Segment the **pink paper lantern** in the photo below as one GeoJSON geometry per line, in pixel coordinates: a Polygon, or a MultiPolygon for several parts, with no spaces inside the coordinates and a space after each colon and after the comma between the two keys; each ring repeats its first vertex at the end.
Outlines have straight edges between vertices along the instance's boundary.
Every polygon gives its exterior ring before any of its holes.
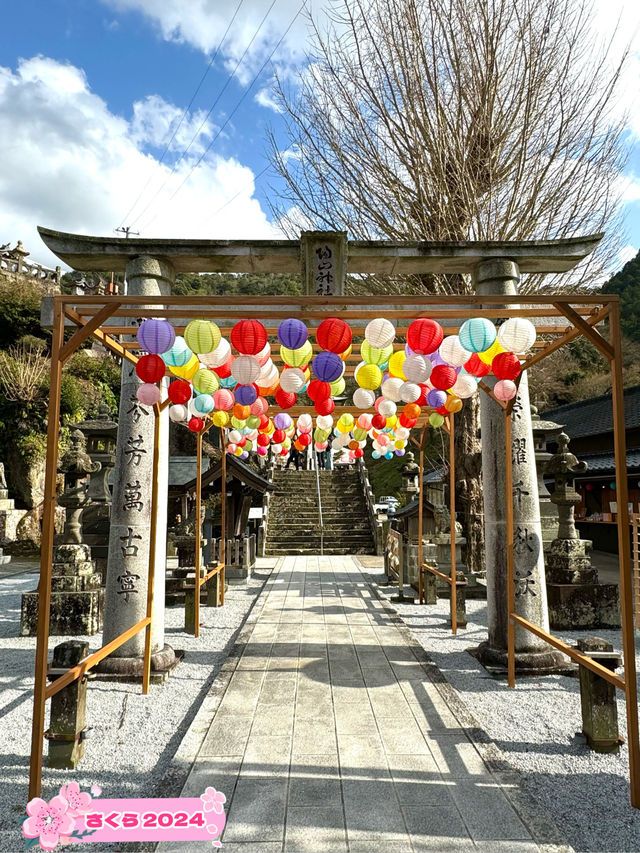
{"type": "Polygon", "coordinates": [[[517,387],[513,381],[506,379],[497,382],[494,387],[494,393],[497,399],[503,401],[507,401],[513,399],[517,393],[517,387]]]}
{"type": "Polygon", "coordinates": [[[138,400],[145,405],[151,406],[160,402],[161,397],[161,393],[160,389],[156,384],[146,383],[138,387],[136,394],[138,400]]]}

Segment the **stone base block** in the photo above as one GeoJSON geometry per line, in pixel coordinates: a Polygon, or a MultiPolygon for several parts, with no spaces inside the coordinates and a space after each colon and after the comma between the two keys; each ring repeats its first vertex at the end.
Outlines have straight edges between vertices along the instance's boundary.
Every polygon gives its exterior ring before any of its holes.
{"type": "Polygon", "coordinates": [[[547,583],[548,609],[551,629],[556,630],[572,630],[599,627],[620,627],[619,594],[617,584],[565,584],[547,583]]]}
{"type": "MultiPolygon", "coordinates": [[[[51,592],[50,627],[50,636],[72,635],[92,635],[102,630],[104,606],[104,589],[96,589],[82,592],[75,591],[51,592]]],[[[37,632],[38,610],[38,591],[33,591],[22,594],[21,636],[35,636],[37,632]]]]}
{"type": "MultiPolygon", "coordinates": [[[[532,652],[516,652],[515,659],[516,671],[522,674],[540,675],[561,672],[565,672],[570,669],[561,653],[549,647],[549,650],[532,652]]],[[[506,672],[508,664],[506,649],[495,649],[486,641],[473,650],[473,654],[484,666],[506,672]]]]}
{"type": "MultiPolygon", "coordinates": [[[[99,663],[95,671],[103,674],[132,677],[142,677],[144,661],[143,657],[116,657],[112,654],[99,663]]],[[[171,670],[177,663],[175,650],[170,646],[166,644],[163,648],[151,655],[151,672],[163,672],[171,670]]]]}
{"type": "Polygon", "coordinates": [[[230,581],[235,580],[245,580],[250,576],[251,572],[249,567],[237,566],[225,566],[225,578],[230,581]]]}
{"type": "Polygon", "coordinates": [[[101,585],[101,575],[95,572],[87,575],[74,576],[58,575],[52,577],[51,582],[52,591],[61,592],[75,591],[80,592],[100,589],[101,585]]]}

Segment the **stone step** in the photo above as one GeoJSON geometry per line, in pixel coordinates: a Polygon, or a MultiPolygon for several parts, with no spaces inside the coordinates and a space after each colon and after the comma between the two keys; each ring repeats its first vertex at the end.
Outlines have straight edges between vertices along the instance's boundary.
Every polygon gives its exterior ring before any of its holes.
{"type": "MultiPolygon", "coordinates": [[[[309,555],[320,555],[320,547],[318,542],[318,546],[299,548],[275,549],[266,548],[265,556],[309,555]]],[[[374,555],[376,550],[372,547],[360,548],[332,548],[325,545],[322,550],[324,555],[328,556],[335,555],[365,554],[370,555],[374,555]]]]}

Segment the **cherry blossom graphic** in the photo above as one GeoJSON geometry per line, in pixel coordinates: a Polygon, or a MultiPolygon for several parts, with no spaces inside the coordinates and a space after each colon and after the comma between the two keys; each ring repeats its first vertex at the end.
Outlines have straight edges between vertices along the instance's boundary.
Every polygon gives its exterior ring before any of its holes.
{"type": "Polygon", "coordinates": [[[72,782],[60,788],[60,796],[67,800],[69,805],[68,812],[70,816],[75,818],[87,813],[91,810],[91,803],[92,799],[89,793],[80,791],[78,783],[72,782]]]}
{"type": "Polygon", "coordinates": [[[69,802],[62,796],[56,796],[48,803],[40,797],[30,800],[26,807],[29,817],[23,822],[22,827],[23,836],[28,839],[38,838],[41,849],[46,850],[53,850],[57,846],[60,836],[67,837],[71,836],[75,825],[75,820],[69,813],[69,802]]]}
{"type": "MultiPolygon", "coordinates": [[[[214,824],[209,824],[206,828],[208,833],[212,835],[219,835],[220,829],[214,824]]],[[[220,848],[222,845],[221,841],[215,838],[212,842],[212,847],[220,848]]]]}
{"type": "Polygon", "coordinates": [[[99,785],[95,784],[93,785],[92,785],[90,790],[92,795],[95,797],[99,797],[102,793],[102,789],[99,785]]]}
{"type": "Polygon", "coordinates": [[[213,811],[220,815],[223,811],[223,806],[226,801],[225,795],[214,788],[210,786],[205,789],[205,793],[199,797],[203,803],[203,808],[204,812],[208,812],[213,811]]]}

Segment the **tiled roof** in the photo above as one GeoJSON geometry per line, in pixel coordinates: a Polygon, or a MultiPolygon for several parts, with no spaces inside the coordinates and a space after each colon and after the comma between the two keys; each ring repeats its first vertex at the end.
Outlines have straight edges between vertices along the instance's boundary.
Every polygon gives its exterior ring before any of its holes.
{"type": "MultiPolygon", "coordinates": [[[[615,474],[615,461],[613,452],[605,452],[603,453],[579,454],[579,460],[587,462],[588,466],[587,472],[583,475],[578,479],[587,479],[591,476],[615,474]]],[[[640,471],[640,448],[628,448],[626,455],[626,467],[628,473],[640,471]]]]}
{"type": "MultiPolygon", "coordinates": [[[[546,420],[552,420],[562,425],[570,438],[576,438],[611,433],[613,429],[613,419],[611,393],[606,394],[595,398],[554,408],[543,413],[546,420]]],[[[625,409],[625,424],[627,429],[640,428],[640,385],[624,389],[625,409]]]]}

